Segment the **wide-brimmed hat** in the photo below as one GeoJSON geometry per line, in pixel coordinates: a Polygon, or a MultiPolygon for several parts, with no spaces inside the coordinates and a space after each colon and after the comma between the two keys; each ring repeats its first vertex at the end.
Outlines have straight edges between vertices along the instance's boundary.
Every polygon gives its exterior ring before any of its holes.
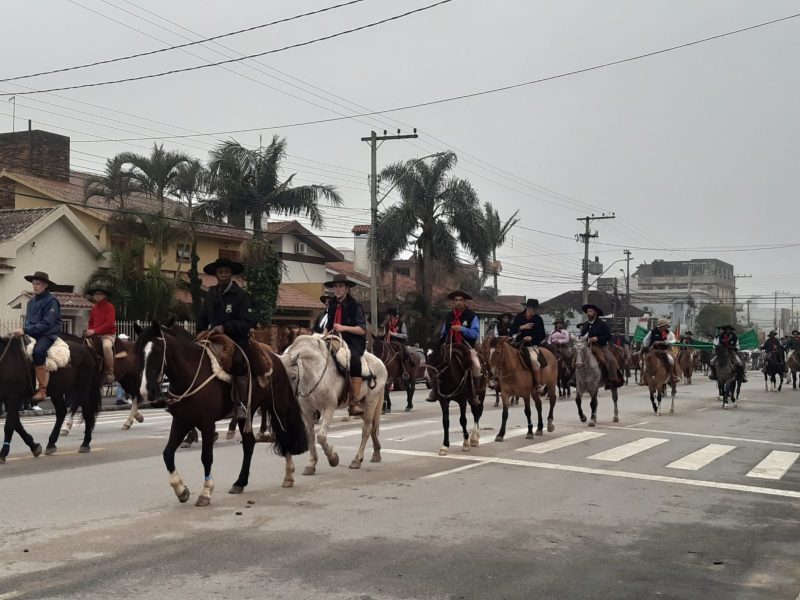
{"type": "Polygon", "coordinates": [[[324,283],[325,288],[331,288],[337,283],[344,283],[349,288],[353,287],[357,285],[356,283],[348,279],[346,275],[340,274],[336,274],[333,279],[324,283]]]}
{"type": "Polygon", "coordinates": [[[768,337],[773,337],[777,336],[777,332],[778,331],[772,330],[768,332],[768,337]]]}
{"type": "Polygon", "coordinates": [[[727,324],[722,325],[718,326],[718,329],[726,330],[732,330],[736,329],[732,326],[727,324]]]}
{"type": "Polygon", "coordinates": [[[210,275],[216,275],[217,269],[226,267],[231,269],[233,275],[238,275],[244,272],[244,265],[236,261],[226,258],[218,258],[213,262],[208,264],[203,267],[203,273],[210,275]]]}
{"type": "Polygon", "coordinates": [[[796,335],[800,335],[800,331],[796,330],[793,330],[791,333],[791,335],[795,336],[796,335]]]}
{"type": "Polygon", "coordinates": [[[665,327],[669,327],[671,323],[669,319],[665,318],[659,318],[656,325],[657,328],[665,327]]]}
{"type": "Polygon", "coordinates": [[[528,298],[522,305],[526,307],[527,308],[535,308],[533,309],[539,308],[539,303],[538,299],[528,298]]]}
{"type": "Polygon", "coordinates": [[[387,312],[387,315],[397,316],[398,315],[398,311],[397,308],[388,308],[386,312],[387,312]]]}
{"type": "Polygon", "coordinates": [[[446,298],[449,300],[454,300],[455,298],[460,296],[466,300],[472,300],[471,296],[465,292],[461,290],[455,290],[448,294],[446,298]]]}
{"type": "Polygon", "coordinates": [[[101,292],[108,296],[112,296],[111,291],[106,287],[101,285],[97,285],[91,287],[86,290],[86,295],[92,295],[97,292],[101,292]]]}
{"type": "Polygon", "coordinates": [[[332,298],[334,298],[335,297],[330,294],[325,293],[320,296],[320,302],[324,304],[325,303],[332,298]]]}
{"type": "Polygon", "coordinates": [[[505,312],[500,315],[500,319],[502,319],[504,317],[508,317],[509,319],[513,319],[514,315],[510,312],[505,312]]]}
{"type": "Polygon", "coordinates": [[[589,303],[582,306],[582,312],[586,314],[589,308],[596,310],[597,316],[603,316],[603,311],[597,305],[589,303]]]}
{"type": "Polygon", "coordinates": [[[56,285],[49,277],[47,273],[40,271],[35,271],[32,275],[28,275],[24,276],[24,279],[29,282],[36,280],[44,281],[50,285],[56,285]]]}

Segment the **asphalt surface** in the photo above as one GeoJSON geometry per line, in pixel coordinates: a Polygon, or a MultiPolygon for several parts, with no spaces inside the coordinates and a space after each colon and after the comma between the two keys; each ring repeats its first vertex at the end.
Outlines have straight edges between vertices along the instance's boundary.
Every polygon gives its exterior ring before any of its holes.
{"type": "MultiPolygon", "coordinates": [[[[751,373],[738,407],[722,411],[711,384],[697,377],[693,386],[679,386],[675,415],[654,416],[643,387],[627,386],[620,396],[620,423],[611,423],[611,399],[603,392],[596,429],[579,422],[572,399],[557,403],[554,431],[528,441],[522,407],[511,407],[506,441],[494,442],[501,412],[487,399],[479,446],[463,453],[456,413],[451,411],[451,450],[440,458],[441,417],[438,405],[424,403],[425,389],[418,389],[414,411],[405,413],[400,393],[392,395],[396,412],[381,419],[382,463],[365,462],[360,470],[347,469],[359,438],[358,423],[337,421],[328,437],[342,457],[340,467],[330,468],[322,455],[314,477],[301,476],[308,455],[297,457],[294,488],[282,489],[283,461],[264,444],[257,445],[249,488],[240,496],[226,494],[238,471],[242,447],[221,437],[215,448],[215,490],[210,507],[194,507],[203,474],[198,447],[179,451],[176,463],[193,495],[188,504],[178,504],[160,456],[171,419],[163,410],[145,410],[145,421],[126,432],[120,430],[125,411],[101,414],[91,454],[77,454],[82,425],[60,441],[57,455],[33,458],[16,436],[8,462],[0,468],[0,599],[215,598],[451,599],[472,598],[642,598],[799,600],[800,584],[800,391],[765,392],[757,373],[751,373]]],[[[45,440],[53,417],[31,417],[24,422],[39,442],[45,440]]]]}

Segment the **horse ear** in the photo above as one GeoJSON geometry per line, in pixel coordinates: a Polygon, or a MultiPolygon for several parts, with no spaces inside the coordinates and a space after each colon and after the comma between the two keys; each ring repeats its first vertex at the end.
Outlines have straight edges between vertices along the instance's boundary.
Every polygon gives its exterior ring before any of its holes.
{"type": "Polygon", "coordinates": [[[176,320],[174,315],[170,317],[169,318],[164,325],[165,328],[169,329],[174,325],[175,321],[176,320]]]}
{"type": "Polygon", "coordinates": [[[134,326],[134,332],[135,332],[137,336],[141,334],[143,330],[143,329],[139,324],[138,322],[134,322],[133,328],[134,326]]]}

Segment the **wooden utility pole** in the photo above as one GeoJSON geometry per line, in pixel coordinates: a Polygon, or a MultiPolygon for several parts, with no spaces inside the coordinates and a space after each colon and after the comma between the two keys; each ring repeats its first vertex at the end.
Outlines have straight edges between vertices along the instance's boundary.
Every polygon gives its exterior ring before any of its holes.
{"type": "Polygon", "coordinates": [[[630,298],[630,271],[631,251],[626,248],[623,252],[626,257],[626,285],[625,292],[626,296],[625,303],[625,310],[624,312],[625,318],[624,332],[626,339],[629,334],[629,320],[630,298]]]}
{"type": "Polygon", "coordinates": [[[737,320],[736,297],[736,283],[737,279],[744,278],[751,278],[752,275],[735,274],[733,277],[733,317],[734,321],[733,325],[735,325],[737,320]]]}
{"type": "Polygon", "coordinates": [[[585,306],[588,302],[589,283],[588,279],[589,273],[589,246],[591,239],[599,237],[598,231],[592,233],[590,227],[592,221],[596,220],[615,219],[615,214],[605,215],[604,213],[599,216],[592,215],[582,218],[577,218],[576,220],[584,222],[585,226],[585,231],[576,235],[576,240],[584,243],[584,253],[582,283],[582,302],[585,306]]]}

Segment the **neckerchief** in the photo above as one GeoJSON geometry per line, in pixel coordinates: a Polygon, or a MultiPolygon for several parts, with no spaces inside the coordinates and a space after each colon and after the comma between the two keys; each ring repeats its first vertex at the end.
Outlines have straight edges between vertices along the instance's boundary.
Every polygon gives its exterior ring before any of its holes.
{"type": "Polygon", "coordinates": [[[451,324],[451,333],[453,337],[453,341],[457,343],[463,343],[463,336],[460,330],[453,330],[452,327],[461,325],[461,320],[462,312],[458,312],[455,310],[453,310],[453,320],[451,324]]]}

